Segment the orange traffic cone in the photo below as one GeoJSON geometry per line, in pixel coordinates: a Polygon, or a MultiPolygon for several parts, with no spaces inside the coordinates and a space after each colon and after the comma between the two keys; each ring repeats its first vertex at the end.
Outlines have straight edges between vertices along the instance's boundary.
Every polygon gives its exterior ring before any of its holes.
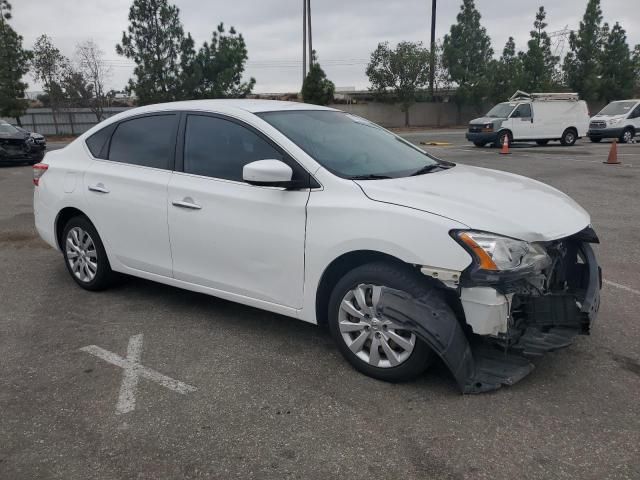
{"type": "Polygon", "coordinates": [[[617,141],[618,140],[614,139],[611,146],[607,161],[602,163],[604,163],[610,165],[615,165],[620,164],[620,163],[617,158],[617,141]]]}
{"type": "Polygon", "coordinates": [[[509,147],[509,136],[505,134],[503,140],[503,142],[501,150],[499,153],[502,154],[510,154],[509,147]]]}

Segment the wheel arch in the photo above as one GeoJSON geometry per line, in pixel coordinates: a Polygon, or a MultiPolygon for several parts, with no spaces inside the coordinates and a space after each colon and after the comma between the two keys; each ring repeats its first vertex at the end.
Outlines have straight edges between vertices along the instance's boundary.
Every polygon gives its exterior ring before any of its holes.
{"type": "Polygon", "coordinates": [[[55,221],[54,226],[55,238],[58,248],[62,251],[62,236],[64,228],[68,221],[72,218],[78,216],[84,217],[96,228],[91,220],[84,212],[77,208],[68,206],[60,210],[57,215],[55,221]]]}
{"type": "Polygon", "coordinates": [[[349,271],[362,265],[377,261],[388,261],[397,265],[410,266],[411,265],[392,255],[378,251],[372,250],[356,250],[342,254],[333,260],[325,269],[322,274],[316,290],[315,308],[316,318],[318,325],[327,325],[328,305],[328,301],[334,286],[337,281],[349,271]]]}

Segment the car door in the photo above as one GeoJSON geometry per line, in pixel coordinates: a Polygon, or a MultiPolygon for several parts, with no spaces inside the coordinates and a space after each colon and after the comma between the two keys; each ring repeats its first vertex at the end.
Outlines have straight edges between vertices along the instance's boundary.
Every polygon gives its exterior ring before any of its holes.
{"type": "Polygon", "coordinates": [[[531,104],[526,103],[518,105],[511,114],[511,127],[513,135],[513,138],[517,140],[534,138],[533,131],[533,121],[531,104]]]}
{"type": "Polygon", "coordinates": [[[250,185],[242,180],[242,169],[246,164],[256,160],[271,159],[283,160],[293,168],[295,176],[307,173],[281,149],[252,127],[222,115],[186,114],[179,146],[182,171],[174,173],[169,184],[168,215],[174,274],[176,279],[255,299],[295,308],[302,307],[306,206],[310,193],[310,189],[294,190],[250,185]]]}
{"type": "Polygon", "coordinates": [[[125,120],[116,125],[107,127],[87,140],[87,145],[95,157],[84,176],[84,185],[88,208],[88,214],[106,245],[108,253],[124,266],[136,270],[171,277],[172,265],[167,222],[167,187],[173,168],[179,115],[174,113],[141,116],[125,120]]]}
{"type": "Polygon", "coordinates": [[[629,115],[630,124],[634,126],[636,135],[640,135],[640,103],[638,103],[634,109],[629,115]]]}

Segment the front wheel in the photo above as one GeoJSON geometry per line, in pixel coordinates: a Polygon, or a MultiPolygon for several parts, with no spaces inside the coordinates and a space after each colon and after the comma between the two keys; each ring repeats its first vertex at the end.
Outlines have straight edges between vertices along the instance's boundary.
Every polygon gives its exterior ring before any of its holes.
{"type": "Polygon", "coordinates": [[[509,147],[511,146],[513,140],[509,132],[507,131],[503,131],[498,134],[498,135],[496,139],[493,144],[493,146],[497,148],[501,148],[506,140],[509,147]]]}
{"type": "Polygon", "coordinates": [[[485,146],[485,142],[473,142],[476,147],[481,148],[485,146]]]}
{"type": "Polygon", "coordinates": [[[577,134],[575,130],[570,128],[569,128],[564,131],[560,140],[560,141],[563,146],[573,146],[575,143],[577,139],[577,134]]]}
{"type": "Polygon", "coordinates": [[[635,135],[633,129],[629,128],[626,128],[620,137],[620,142],[623,143],[631,143],[635,135]]]}
{"type": "Polygon", "coordinates": [[[414,378],[423,372],[433,359],[433,351],[411,331],[405,329],[382,315],[378,310],[382,286],[404,291],[415,297],[433,296],[434,292],[415,271],[389,262],[375,262],[358,267],[346,274],[336,285],[329,299],[329,329],[343,356],[360,372],[377,379],[393,382],[404,381],[414,378]]]}

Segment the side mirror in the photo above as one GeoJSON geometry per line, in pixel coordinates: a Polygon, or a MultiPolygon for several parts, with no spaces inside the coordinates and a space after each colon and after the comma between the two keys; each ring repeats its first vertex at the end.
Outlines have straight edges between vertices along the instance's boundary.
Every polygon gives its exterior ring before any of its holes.
{"type": "Polygon", "coordinates": [[[292,168],[287,165],[283,162],[279,160],[268,159],[255,161],[248,164],[243,167],[243,180],[252,185],[278,187],[282,187],[287,188],[292,186],[294,182],[292,180],[293,172],[292,168]]]}

